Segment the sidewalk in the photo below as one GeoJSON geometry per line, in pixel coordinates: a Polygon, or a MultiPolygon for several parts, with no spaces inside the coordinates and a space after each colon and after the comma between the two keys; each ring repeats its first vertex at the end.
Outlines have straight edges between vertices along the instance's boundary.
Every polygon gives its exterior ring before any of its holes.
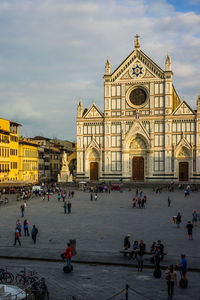
{"type": "MultiPolygon", "coordinates": [[[[60,254],[65,250],[60,248],[55,249],[43,248],[41,249],[37,248],[33,249],[32,247],[9,246],[11,247],[0,247],[0,259],[15,259],[34,260],[38,261],[61,262],[62,260],[60,254]]],[[[86,251],[82,250],[77,252],[78,254],[72,258],[72,262],[76,263],[85,264],[96,264],[117,266],[132,267],[137,267],[137,261],[133,260],[129,260],[129,258],[124,256],[118,252],[108,251],[86,251]]],[[[188,270],[191,271],[200,272],[200,257],[187,256],[188,266],[188,270]]],[[[172,264],[174,265],[180,262],[180,257],[171,255],[167,255],[161,263],[161,266],[163,269],[172,264]]],[[[154,268],[154,265],[150,263],[148,255],[144,259],[144,268],[154,268]]]]}

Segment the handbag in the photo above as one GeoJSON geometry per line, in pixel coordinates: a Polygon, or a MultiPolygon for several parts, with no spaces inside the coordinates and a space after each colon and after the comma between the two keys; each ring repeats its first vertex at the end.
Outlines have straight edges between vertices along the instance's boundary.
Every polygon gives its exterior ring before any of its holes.
{"type": "Polygon", "coordinates": [[[60,253],[62,254],[60,255],[63,260],[65,260],[65,256],[64,253],[60,253]]]}
{"type": "Polygon", "coordinates": [[[166,281],[170,281],[170,274],[168,274],[170,273],[166,274],[166,281]]]}

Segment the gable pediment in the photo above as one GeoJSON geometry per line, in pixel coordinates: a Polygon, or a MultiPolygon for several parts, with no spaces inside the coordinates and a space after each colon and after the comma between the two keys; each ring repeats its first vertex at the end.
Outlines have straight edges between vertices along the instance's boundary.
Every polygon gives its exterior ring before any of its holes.
{"type": "Polygon", "coordinates": [[[136,120],[133,124],[132,126],[127,133],[123,138],[124,142],[123,143],[125,148],[129,148],[130,145],[133,139],[136,135],[139,135],[144,138],[144,139],[149,146],[150,144],[150,138],[149,134],[145,128],[139,120],[136,120]]]}
{"type": "Polygon", "coordinates": [[[84,116],[85,119],[99,118],[103,118],[103,114],[94,103],[92,105],[88,110],[84,116]]]}
{"type": "Polygon", "coordinates": [[[173,115],[194,115],[195,113],[192,109],[187,103],[185,100],[182,100],[182,101],[173,113],[173,115]]]}
{"type": "Polygon", "coordinates": [[[91,141],[88,146],[88,149],[94,149],[98,151],[100,150],[100,148],[94,137],[94,135],[91,141]]]}
{"type": "Polygon", "coordinates": [[[192,148],[191,146],[185,137],[183,136],[179,143],[177,145],[175,149],[175,156],[180,158],[182,157],[186,157],[191,155],[192,148]]]}
{"type": "Polygon", "coordinates": [[[134,50],[124,61],[111,75],[112,81],[125,80],[129,79],[128,80],[132,79],[136,80],[145,78],[146,79],[153,78],[160,79],[164,79],[164,71],[157,65],[146,55],[140,50],[134,50]]]}

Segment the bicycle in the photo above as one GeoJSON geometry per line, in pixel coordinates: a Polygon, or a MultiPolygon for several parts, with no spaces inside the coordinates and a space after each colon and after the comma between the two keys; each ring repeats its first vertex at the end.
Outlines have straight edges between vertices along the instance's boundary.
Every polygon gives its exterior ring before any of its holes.
{"type": "Polygon", "coordinates": [[[31,271],[30,271],[27,275],[25,270],[20,271],[17,275],[16,273],[16,278],[15,276],[16,283],[25,285],[26,284],[31,284],[39,280],[39,279],[36,274],[38,273],[31,271]]]}
{"type": "Polygon", "coordinates": [[[7,272],[7,271],[6,269],[2,269],[1,267],[0,272],[0,281],[1,283],[5,283],[9,284],[13,282],[14,280],[14,276],[11,272],[7,272]]]}

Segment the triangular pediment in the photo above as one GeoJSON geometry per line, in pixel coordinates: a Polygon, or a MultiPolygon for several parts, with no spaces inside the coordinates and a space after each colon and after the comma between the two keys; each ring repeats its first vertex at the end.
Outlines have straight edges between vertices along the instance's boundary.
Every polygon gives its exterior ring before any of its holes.
{"type": "Polygon", "coordinates": [[[88,110],[84,116],[84,118],[88,119],[97,118],[103,118],[103,114],[97,106],[93,103],[92,105],[88,110]]]}
{"type": "Polygon", "coordinates": [[[134,50],[111,75],[112,81],[114,81],[132,79],[136,80],[145,78],[146,79],[153,78],[160,79],[164,79],[164,71],[154,62],[144,53],[140,50],[134,50]]]}
{"type": "Polygon", "coordinates": [[[94,137],[94,135],[91,141],[88,146],[88,150],[89,149],[93,148],[99,151],[100,149],[100,148],[94,137]]]}
{"type": "Polygon", "coordinates": [[[183,136],[177,145],[175,149],[175,153],[176,157],[186,157],[191,155],[192,148],[191,146],[185,137],[183,136]]]}
{"type": "Polygon", "coordinates": [[[86,156],[94,159],[99,159],[100,155],[100,148],[94,137],[93,135],[93,137],[86,150],[86,156]]]}
{"type": "Polygon", "coordinates": [[[178,106],[173,113],[173,115],[194,115],[195,113],[189,105],[185,100],[182,100],[182,101],[178,106]]]}
{"type": "Polygon", "coordinates": [[[131,128],[129,130],[125,136],[124,134],[123,141],[124,148],[129,148],[129,146],[134,136],[135,137],[137,135],[142,136],[145,141],[148,144],[146,145],[150,145],[150,138],[149,134],[145,128],[139,120],[136,120],[133,124],[131,128]]]}

